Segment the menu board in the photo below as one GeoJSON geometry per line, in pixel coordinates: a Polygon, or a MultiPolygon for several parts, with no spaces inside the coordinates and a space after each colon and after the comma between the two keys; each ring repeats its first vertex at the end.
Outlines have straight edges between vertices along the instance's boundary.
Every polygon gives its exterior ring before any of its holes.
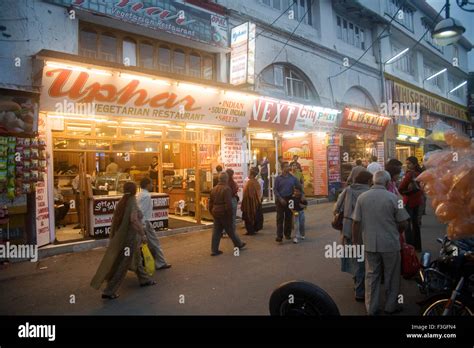
{"type": "Polygon", "coordinates": [[[232,169],[234,172],[234,180],[239,188],[238,194],[240,199],[237,211],[237,216],[241,216],[240,204],[241,204],[243,196],[243,187],[244,181],[247,176],[247,170],[245,158],[243,158],[243,143],[242,131],[239,129],[223,129],[221,136],[221,154],[219,162],[224,164],[224,169],[232,169]]]}
{"type": "Polygon", "coordinates": [[[326,141],[325,137],[318,136],[317,134],[313,134],[312,137],[313,159],[314,163],[313,177],[314,195],[328,196],[328,188],[327,184],[328,180],[327,154],[326,141]]]}
{"type": "Polygon", "coordinates": [[[327,147],[328,159],[329,184],[330,183],[341,182],[341,170],[340,151],[340,147],[336,145],[331,145],[327,147]]]}
{"type": "Polygon", "coordinates": [[[296,155],[299,157],[298,162],[301,166],[304,179],[304,190],[305,194],[313,195],[313,158],[311,150],[311,138],[308,136],[294,139],[283,139],[282,144],[282,152],[283,160],[289,162],[293,161],[293,156],[296,155]]]}

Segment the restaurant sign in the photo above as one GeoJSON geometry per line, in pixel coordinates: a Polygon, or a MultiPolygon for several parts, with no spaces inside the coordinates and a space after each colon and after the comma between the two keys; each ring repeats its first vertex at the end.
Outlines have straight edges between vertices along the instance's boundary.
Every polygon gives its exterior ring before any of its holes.
{"type": "Polygon", "coordinates": [[[155,30],[163,31],[183,37],[215,46],[226,48],[228,45],[228,23],[227,18],[198,8],[180,1],[166,0],[149,0],[145,1],[129,0],[48,0],[46,1],[74,8],[79,8],[89,12],[98,13],[109,17],[155,30]]]}
{"type": "Polygon", "coordinates": [[[82,110],[87,110],[86,117],[105,115],[135,118],[145,118],[163,121],[168,121],[210,124],[240,128],[247,126],[254,97],[247,97],[243,94],[237,94],[223,93],[216,89],[207,89],[198,85],[180,84],[166,84],[150,79],[120,77],[115,74],[111,75],[98,74],[93,71],[75,71],[64,68],[54,68],[46,66],[43,71],[43,92],[40,99],[40,111],[59,114],[82,114],[82,110]]]}
{"type": "Polygon", "coordinates": [[[346,107],[343,112],[340,128],[356,131],[362,132],[379,133],[383,133],[386,127],[390,122],[390,118],[367,112],[350,109],[346,107]]]}

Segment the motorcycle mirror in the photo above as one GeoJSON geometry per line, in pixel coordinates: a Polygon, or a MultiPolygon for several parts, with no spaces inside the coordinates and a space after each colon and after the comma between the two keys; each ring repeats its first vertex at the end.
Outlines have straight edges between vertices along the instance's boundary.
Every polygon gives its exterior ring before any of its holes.
{"type": "Polygon", "coordinates": [[[430,264],[431,258],[431,254],[428,252],[424,252],[421,256],[422,263],[421,261],[421,263],[423,268],[428,268],[428,267],[430,264]]]}

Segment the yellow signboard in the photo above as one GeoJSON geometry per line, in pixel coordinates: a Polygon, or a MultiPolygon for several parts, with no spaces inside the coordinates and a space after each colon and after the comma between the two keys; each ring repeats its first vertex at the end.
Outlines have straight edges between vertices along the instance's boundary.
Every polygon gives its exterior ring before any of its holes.
{"type": "Polygon", "coordinates": [[[422,163],[423,161],[424,152],[423,147],[416,147],[415,150],[415,156],[418,160],[419,163],[422,163]]]}
{"type": "Polygon", "coordinates": [[[403,125],[399,124],[398,127],[398,134],[406,135],[411,136],[416,136],[416,128],[411,126],[403,125]]]}

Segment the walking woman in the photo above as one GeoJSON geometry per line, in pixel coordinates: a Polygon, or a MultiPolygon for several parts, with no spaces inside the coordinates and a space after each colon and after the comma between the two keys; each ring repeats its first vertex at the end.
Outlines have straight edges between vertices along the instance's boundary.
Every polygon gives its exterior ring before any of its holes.
{"type": "Polygon", "coordinates": [[[418,217],[421,212],[421,208],[423,204],[423,193],[419,185],[415,179],[422,171],[417,158],[413,156],[407,158],[406,163],[407,167],[407,171],[399,187],[399,191],[403,196],[403,200],[405,208],[410,216],[410,222],[407,231],[405,231],[406,242],[414,246],[417,251],[421,251],[422,245],[421,245],[420,222],[418,217]]]}
{"type": "Polygon", "coordinates": [[[110,240],[109,245],[96,273],[91,282],[92,287],[99,290],[105,280],[107,283],[101,298],[114,299],[118,297],[117,291],[125,277],[129,269],[135,271],[139,280],[140,286],[147,286],[156,284],[146,273],[143,268],[140,250],[140,243],[146,241],[145,233],[141,222],[142,215],[137,205],[136,197],[137,187],[135,183],[131,182],[126,182],[123,187],[124,195],[117,205],[113,216],[110,234],[110,240]]]}
{"type": "MultiPolygon", "coordinates": [[[[352,245],[352,223],[353,221],[351,217],[358,197],[364,192],[369,191],[372,178],[372,174],[366,170],[359,172],[359,173],[354,180],[354,183],[345,189],[338,198],[337,202],[334,209],[334,214],[341,212],[343,212],[343,228],[341,232],[342,242],[343,245],[352,245]]],[[[357,258],[351,257],[341,259],[341,271],[349,273],[353,275],[355,294],[355,300],[361,302],[365,301],[365,288],[364,284],[365,272],[365,262],[359,262],[357,258]]]]}
{"type": "Polygon", "coordinates": [[[232,193],[232,228],[234,232],[235,234],[236,232],[236,216],[238,203],[239,199],[238,194],[238,186],[234,180],[233,178],[234,172],[232,169],[227,169],[226,172],[228,176],[228,184],[231,189],[232,193]]]}
{"type": "Polygon", "coordinates": [[[245,223],[245,227],[247,231],[246,235],[253,235],[263,228],[262,198],[263,197],[260,183],[258,181],[256,178],[258,174],[258,168],[253,167],[255,168],[251,168],[249,175],[249,179],[244,187],[242,204],[241,208],[242,212],[242,217],[245,223]]]}

